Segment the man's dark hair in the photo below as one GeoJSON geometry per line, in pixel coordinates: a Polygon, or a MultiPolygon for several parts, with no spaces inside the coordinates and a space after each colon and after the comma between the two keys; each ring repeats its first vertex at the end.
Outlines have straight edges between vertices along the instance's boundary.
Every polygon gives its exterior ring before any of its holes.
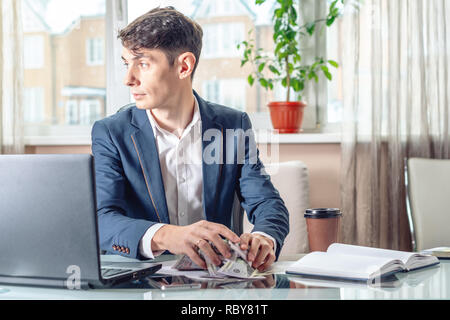
{"type": "Polygon", "coordinates": [[[182,52],[192,52],[196,58],[196,62],[191,76],[191,80],[198,65],[202,47],[202,40],[203,32],[201,26],[172,7],[160,8],[158,7],[141,16],[119,32],[118,38],[121,40],[124,47],[133,52],[137,52],[141,49],[160,49],[166,54],[170,66],[173,66],[175,60],[182,52]]]}

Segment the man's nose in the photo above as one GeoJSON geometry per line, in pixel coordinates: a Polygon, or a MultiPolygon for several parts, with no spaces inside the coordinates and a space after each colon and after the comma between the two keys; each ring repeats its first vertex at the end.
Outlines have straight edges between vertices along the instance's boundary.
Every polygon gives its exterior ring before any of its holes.
{"type": "Polygon", "coordinates": [[[139,81],[135,75],[132,69],[133,68],[129,68],[126,73],[124,80],[124,84],[131,87],[134,86],[139,85],[139,81]]]}

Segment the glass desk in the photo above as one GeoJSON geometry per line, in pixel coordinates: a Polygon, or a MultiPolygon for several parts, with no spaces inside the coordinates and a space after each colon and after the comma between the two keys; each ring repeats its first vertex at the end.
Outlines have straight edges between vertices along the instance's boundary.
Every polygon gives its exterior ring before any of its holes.
{"type": "MultiPolygon", "coordinates": [[[[61,300],[69,299],[94,300],[199,300],[305,300],[309,299],[324,300],[390,299],[431,299],[435,300],[450,299],[450,260],[440,260],[440,265],[426,269],[405,273],[398,274],[392,279],[374,287],[359,283],[337,282],[327,282],[320,280],[314,280],[283,274],[286,267],[294,261],[302,257],[302,254],[283,258],[273,265],[275,274],[269,276],[264,280],[243,283],[223,287],[211,288],[172,290],[163,291],[149,287],[137,282],[123,285],[118,287],[105,289],[77,290],[42,288],[0,285],[0,299],[35,299],[44,300],[48,299],[61,300]]],[[[102,256],[102,260],[113,262],[137,262],[137,260],[128,259],[120,256],[102,256]]],[[[151,262],[173,260],[175,256],[163,256],[151,262]]]]}

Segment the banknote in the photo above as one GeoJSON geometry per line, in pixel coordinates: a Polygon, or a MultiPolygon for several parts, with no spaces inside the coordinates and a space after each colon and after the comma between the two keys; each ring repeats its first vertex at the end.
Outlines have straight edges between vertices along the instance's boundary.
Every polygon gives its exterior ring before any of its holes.
{"type": "Polygon", "coordinates": [[[190,271],[197,270],[204,270],[188,257],[189,256],[183,255],[177,261],[172,267],[173,268],[182,271],[187,271],[192,270],[190,271]]]}
{"type": "MultiPolygon", "coordinates": [[[[203,270],[203,269],[190,259],[187,255],[182,255],[172,267],[173,268],[182,271],[199,270],[203,270]]],[[[214,265],[207,255],[205,255],[202,251],[198,249],[197,252],[203,259],[205,262],[208,268],[208,270],[211,276],[217,276],[214,271],[218,268],[214,265]]],[[[213,245],[212,246],[213,249],[219,257],[219,258],[222,262],[224,258],[220,253],[217,248],[213,245]]]]}
{"type": "Polygon", "coordinates": [[[251,263],[247,260],[248,250],[245,250],[245,251],[240,248],[240,243],[236,244],[232,242],[228,242],[229,245],[231,250],[239,257],[243,260],[250,264],[251,263]]]}
{"type": "Polygon", "coordinates": [[[260,271],[256,269],[255,269],[253,273],[251,275],[252,278],[261,278],[270,275],[274,274],[273,268],[265,271],[260,271]]]}
{"type": "Polygon", "coordinates": [[[254,270],[247,262],[240,258],[235,259],[237,260],[227,260],[225,264],[216,272],[221,275],[226,275],[231,277],[246,278],[250,278],[254,271],[254,270]]]}
{"type": "MultiPolygon", "coordinates": [[[[217,274],[218,266],[212,262],[212,260],[200,250],[199,249],[199,254],[204,260],[206,264],[208,272],[210,277],[215,278],[223,278],[223,276],[217,274]]],[[[221,266],[223,262],[223,256],[219,254],[218,256],[221,261],[221,266]]]]}
{"type": "MultiPolygon", "coordinates": [[[[229,258],[225,258],[219,251],[214,244],[210,242],[211,248],[215,251],[221,262],[218,266],[212,262],[210,258],[199,249],[198,253],[205,261],[210,278],[215,278],[222,279],[225,277],[229,277],[243,279],[259,279],[263,278],[264,274],[258,272],[258,271],[251,267],[251,263],[247,259],[248,250],[242,250],[239,244],[235,244],[225,239],[223,240],[230,249],[231,256],[229,258]]],[[[184,271],[193,270],[202,270],[199,266],[192,261],[189,257],[184,255],[176,262],[173,268],[184,271]]]]}

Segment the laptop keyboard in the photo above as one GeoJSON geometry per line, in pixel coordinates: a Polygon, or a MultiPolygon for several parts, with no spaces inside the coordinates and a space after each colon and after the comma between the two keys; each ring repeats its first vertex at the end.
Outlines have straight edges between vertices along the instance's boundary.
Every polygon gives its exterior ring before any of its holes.
{"type": "Polygon", "coordinates": [[[102,277],[110,277],[118,275],[132,271],[132,269],[121,269],[113,268],[115,269],[109,268],[103,268],[101,269],[102,275],[102,277]]]}

